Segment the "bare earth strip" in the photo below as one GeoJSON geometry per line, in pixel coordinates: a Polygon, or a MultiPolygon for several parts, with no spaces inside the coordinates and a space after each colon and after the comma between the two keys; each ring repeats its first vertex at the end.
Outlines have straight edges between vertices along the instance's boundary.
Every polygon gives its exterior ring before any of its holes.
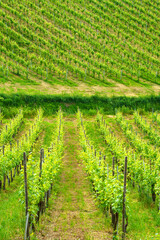
{"type": "Polygon", "coordinates": [[[107,239],[112,239],[112,231],[108,222],[108,220],[98,208],[95,203],[89,180],[88,180],[84,169],[83,168],[82,162],[79,157],[80,146],[79,145],[77,128],[75,120],[68,119],[68,121],[65,121],[65,130],[64,141],[65,147],[63,163],[63,170],[60,183],[60,192],[54,204],[50,209],[47,217],[42,217],[41,230],[37,234],[37,238],[41,240],[47,239],[48,240],[54,239],[55,240],[71,240],[75,239],[80,240],[85,239],[87,240],[92,239],[96,240],[107,239]]]}
{"type": "Polygon", "coordinates": [[[150,84],[150,86],[149,87],[141,86],[126,86],[120,83],[114,83],[116,82],[110,80],[110,82],[115,84],[114,88],[109,86],[88,85],[84,83],[79,83],[78,86],[71,86],[63,85],[65,86],[54,84],[56,85],[52,85],[48,83],[40,80],[38,85],[22,85],[19,83],[0,83],[0,85],[1,93],[5,93],[8,94],[13,93],[38,94],[52,94],[56,95],[61,94],[70,94],[75,95],[80,94],[86,96],[91,96],[96,94],[100,96],[110,97],[113,96],[142,96],[150,94],[153,94],[158,95],[160,92],[160,86],[155,84],[150,84]]]}

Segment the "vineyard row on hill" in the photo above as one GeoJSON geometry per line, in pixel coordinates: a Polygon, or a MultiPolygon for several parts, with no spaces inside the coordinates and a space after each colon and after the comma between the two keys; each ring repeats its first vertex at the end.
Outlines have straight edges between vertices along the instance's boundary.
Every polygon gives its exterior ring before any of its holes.
{"type": "Polygon", "coordinates": [[[1,58],[0,58],[2,74],[8,78],[9,71],[18,75],[23,74],[27,79],[35,73],[39,79],[52,80],[56,77],[66,81],[71,77],[77,78],[84,81],[88,78],[91,82],[95,79],[104,82],[108,85],[108,77],[116,81],[126,83],[133,80],[137,82],[147,80],[152,82],[159,83],[159,67],[160,63],[159,46],[159,26],[156,24],[160,17],[158,13],[156,2],[151,6],[145,1],[143,5],[139,6],[137,0],[132,4],[127,0],[121,2],[116,0],[107,2],[103,1],[88,1],[81,7],[81,1],[76,2],[73,7],[72,2],[56,1],[53,3],[49,1],[45,2],[37,1],[34,3],[30,1],[1,1],[1,9],[0,13],[1,17],[0,23],[2,30],[0,35],[1,51],[1,58]],[[30,17],[27,16],[29,11],[30,17]]]}

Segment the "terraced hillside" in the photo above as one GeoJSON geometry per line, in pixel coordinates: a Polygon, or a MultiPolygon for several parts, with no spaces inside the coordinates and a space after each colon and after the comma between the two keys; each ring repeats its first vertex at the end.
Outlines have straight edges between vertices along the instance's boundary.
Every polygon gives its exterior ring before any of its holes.
{"type": "Polygon", "coordinates": [[[40,90],[45,93],[80,92],[88,94],[100,93],[106,95],[111,95],[115,94],[120,95],[135,95],[153,93],[158,93],[160,88],[160,8],[158,0],[149,1],[145,0],[137,1],[121,0],[79,0],[75,1],[71,0],[59,0],[51,1],[37,0],[33,1],[27,0],[0,0],[0,7],[0,86],[2,92],[19,92],[24,91],[36,92],[40,90]]]}

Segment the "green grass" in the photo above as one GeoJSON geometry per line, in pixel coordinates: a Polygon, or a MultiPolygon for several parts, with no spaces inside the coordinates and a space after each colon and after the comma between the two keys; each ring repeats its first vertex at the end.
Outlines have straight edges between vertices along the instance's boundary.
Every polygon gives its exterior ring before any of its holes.
{"type": "Polygon", "coordinates": [[[152,200],[148,201],[142,196],[140,196],[137,189],[133,189],[132,187],[129,188],[130,194],[129,193],[130,204],[129,223],[127,231],[127,234],[128,238],[136,240],[139,239],[145,239],[149,240],[154,239],[159,239],[160,235],[160,216],[156,207],[152,202],[152,200]]]}
{"type": "Polygon", "coordinates": [[[20,182],[19,184],[20,178],[16,177],[10,187],[7,187],[6,191],[1,190],[0,195],[0,239],[6,240],[17,239],[21,239],[24,233],[25,221],[25,210],[24,205],[21,204],[19,200],[19,190],[20,182]]]}
{"type": "Polygon", "coordinates": [[[45,122],[44,121],[43,126],[45,133],[43,141],[43,146],[46,147],[44,146],[49,146],[51,142],[53,139],[54,132],[56,129],[56,124],[57,124],[55,119],[51,118],[53,119],[50,119],[50,122],[44,120],[45,122]]]}

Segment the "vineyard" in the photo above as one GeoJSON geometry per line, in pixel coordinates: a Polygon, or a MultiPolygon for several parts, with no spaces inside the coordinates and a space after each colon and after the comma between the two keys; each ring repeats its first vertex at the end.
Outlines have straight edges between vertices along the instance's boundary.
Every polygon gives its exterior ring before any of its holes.
{"type": "Polygon", "coordinates": [[[160,239],[160,59],[160,5],[158,0],[106,0],[34,0],[0,0],[0,240],[44,240],[48,239],[63,240],[145,240],[160,239]]]}
{"type": "Polygon", "coordinates": [[[40,108],[33,119],[25,118],[21,108],[13,119],[6,119],[1,110],[1,121],[0,176],[0,239],[7,239],[92,239],[160,239],[160,199],[159,195],[160,191],[160,162],[159,150],[160,116],[158,112],[142,114],[136,110],[130,115],[124,115],[118,109],[115,115],[104,115],[99,112],[93,117],[83,115],[79,109],[73,117],[65,116],[61,109],[53,116],[49,118],[43,117],[43,112],[40,108]]]}
{"type": "Polygon", "coordinates": [[[160,11],[159,2],[155,0],[151,2],[144,0],[140,2],[136,0],[133,3],[128,0],[118,1],[119,0],[107,1],[90,0],[84,1],[79,0],[75,2],[63,0],[59,1],[20,1],[0,0],[0,26],[1,30],[0,37],[0,70],[1,88],[3,92],[9,91],[9,92],[29,90],[34,93],[39,90],[45,93],[79,92],[87,94],[92,94],[97,93],[106,95],[106,90],[109,95],[119,95],[123,94],[132,95],[152,93],[158,93],[160,81],[160,56],[159,51],[160,11]]]}

